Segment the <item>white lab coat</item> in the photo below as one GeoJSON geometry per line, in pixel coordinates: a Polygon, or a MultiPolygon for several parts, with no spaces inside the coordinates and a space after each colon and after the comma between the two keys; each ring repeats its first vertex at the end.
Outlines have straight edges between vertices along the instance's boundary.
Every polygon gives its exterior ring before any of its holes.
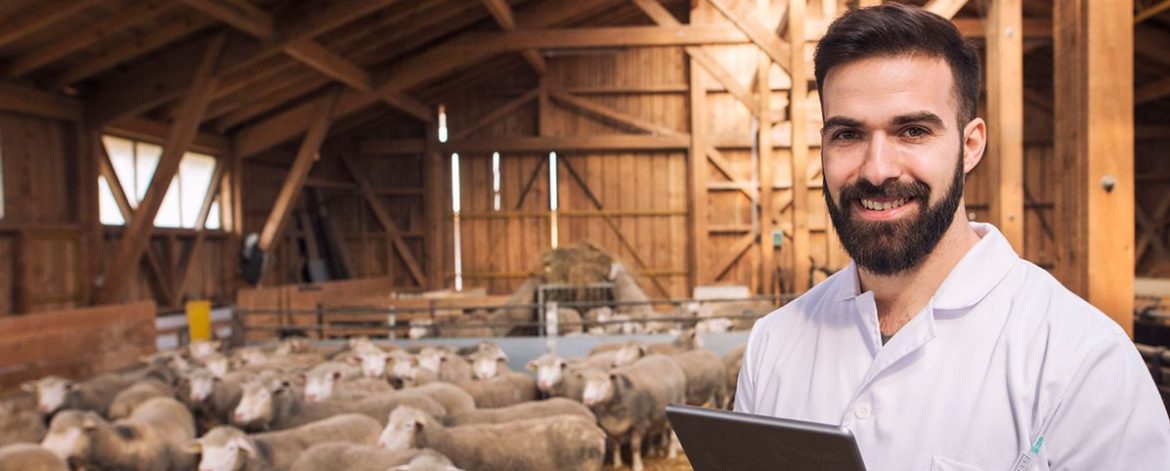
{"type": "Polygon", "coordinates": [[[1170,420],[1151,377],[1132,342],[1115,322],[1069,291],[1045,271],[1019,258],[999,231],[989,224],[971,224],[982,239],[959,261],[924,309],[882,346],[873,292],[860,293],[856,266],[852,264],[792,302],[758,321],[752,330],[738,382],[736,411],[845,426],[854,433],[869,470],[1009,470],[1044,436],[1029,470],[1170,470],[1170,420]]]}

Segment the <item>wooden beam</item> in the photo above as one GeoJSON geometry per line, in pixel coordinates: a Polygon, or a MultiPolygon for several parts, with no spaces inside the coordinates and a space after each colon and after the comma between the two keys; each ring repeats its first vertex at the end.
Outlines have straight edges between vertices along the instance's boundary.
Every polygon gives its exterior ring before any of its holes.
{"type": "Polygon", "coordinates": [[[516,98],[496,107],[490,112],[484,115],[473,123],[460,129],[449,137],[451,141],[460,141],[464,140],[472,135],[476,132],[500,120],[509,115],[519,108],[529,103],[538,97],[539,89],[534,88],[528,91],[516,98]]]}
{"type": "Polygon", "coordinates": [[[154,61],[137,64],[122,72],[110,74],[98,80],[94,88],[95,92],[88,94],[84,103],[87,121],[98,127],[126,118],[140,115],[152,109],[167,103],[172,97],[160,97],[153,91],[158,89],[184,87],[195,73],[199,62],[213,38],[201,40],[193,40],[173,50],[154,61]],[[147,71],[160,65],[165,67],[165,73],[147,75],[147,71]]]}
{"type": "MultiPolygon", "coordinates": [[[[778,162],[770,139],[772,123],[771,116],[767,109],[763,109],[756,117],[759,124],[757,133],[758,173],[760,179],[759,218],[759,236],[758,241],[761,254],[759,272],[759,277],[763,289],[759,292],[763,294],[776,294],[774,276],[777,267],[774,262],[775,252],[772,235],[774,221],[773,214],[773,197],[774,169],[778,162]]],[[[770,73],[771,61],[767,55],[759,52],[756,79],[759,101],[764,104],[770,103],[770,73]]],[[[792,115],[799,120],[800,114],[792,115]]],[[[800,51],[800,45],[795,50],[800,51]]],[[[793,82],[803,82],[801,79],[793,82]]]]}
{"type": "MultiPolygon", "coordinates": [[[[123,43],[105,50],[64,70],[58,75],[49,80],[55,88],[71,85],[104,72],[120,64],[127,62],[191,34],[209,27],[215,24],[215,20],[196,12],[192,12],[157,26],[133,42],[123,43]]],[[[156,81],[152,74],[137,76],[135,83],[151,83],[156,81]]],[[[169,73],[167,65],[160,65],[151,70],[169,73]]],[[[169,95],[168,100],[182,95],[182,88],[169,95]]],[[[197,61],[199,56],[195,56],[191,61],[197,61]]]]}
{"type": "Polygon", "coordinates": [[[1055,161],[1062,174],[1063,183],[1056,201],[1058,218],[1064,223],[1055,270],[1064,284],[1115,320],[1129,333],[1133,328],[1134,238],[1135,220],[1134,200],[1133,73],[1133,42],[1132,1],[1102,2],[1079,0],[1057,0],[1054,7],[1055,161]],[[1107,180],[1114,182],[1108,187],[1102,183],[1107,180]]]}
{"type": "Polygon", "coordinates": [[[287,54],[301,62],[322,73],[357,90],[369,92],[372,88],[370,74],[348,60],[333,52],[311,39],[304,38],[287,43],[284,49],[287,54]]]}
{"type": "Polygon", "coordinates": [[[1169,76],[1138,86],[1134,92],[1134,99],[1136,105],[1144,104],[1159,100],[1170,95],[1170,75],[1169,76]]]}
{"type": "MultiPolygon", "coordinates": [[[[696,61],[734,96],[747,107],[752,115],[759,115],[760,106],[754,95],[744,86],[714,58],[714,56],[700,46],[689,46],[684,49],[689,56],[696,61]]],[[[634,0],[635,4],[658,25],[675,27],[681,24],[674,16],[661,5],[658,0],[634,0]]]]}
{"type": "Polygon", "coordinates": [[[989,203],[989,218],[1018,253],[1024,253],[1025,234],[1024,181],[1024,129],[1023,42],[1020,34],[1023,17],[1022,0],[997,0],[992,3],[988,16],[986,36],[987,40],[986,65],[987,84],[988,138],[985,158],[982,162],[994,184],[989,203]]]}
{"type": "Polygon", "coordinates": [[[1140,140],[1170,140],[1170,125],[1137,125],[1135,128],[1135,139],[1140,140]]]}
{"type": "MultiPolygon", "coordinates": [[[[144,118],[124,118],[123,119],[105,126],[103,132],[144,141],[158,143],[164,142],[169,132],[169,126],[165,123],[144,118]]],[[[221,156],[229,154],[231,142],[225,137],[219,134],[199,131],[191,145],[190,150],[221,156]]]]}
{"type": "MultiPolygon", "coordinates": [[[[789,101],[789,112],[791,127],[791,147],[792,205],[793,230],[792,239],[794,286],[796,293],[802,293],[810,289],[808,275],[811,268],[810,252],[811,240],[808,222],[809,189],[807,180],[809,155],[807,132],[808,123],[806,106],[808,93],[808,81],[798,77],[806,77],[804,54],[804,34],[805,24],[801,21],[789,22],[788,32],[792,48],[789,60],[789,73],[793,78],[789,101]]],[[[788,10],[790,18],[804,18],[807,6],[806,0],[790,0],[788,10]]]]}
{"type": "Polygon", "coordinates": [[[454,40],[449,44],[435,48],[447,54],[482,54],[487,55],[518,51],[525,49],[560,49],[618,47],[646,47],[733,44],[745,44],[749,42],[748,37],[739,30],[730,28],[683,26],[673,27],[651,26],[631,26],[627,27],[592,27],[534,30],[521,30],[503,33],[469,33],[467,37],[454,40]]]}
{"type": "MultiPolygon", "coordinates": [[[[483,0],[484,5],[500,27],[505,31],[515,31],[515,21],[511,7],[506,0],[483,0]]],[[[541,74],[545,72],[547,65],[543,57],[536,51],[532,49],[526,49],[521,52],[523,56],[536,73],[541,74]]]]}
{"type": "Polygon", "coordinates": [[[962,8],[967,2],[967,0],[930,0],[923,8],[931,12],[948,19],[954,18],[954,17],[962,8]]]}
{"type": "Polygon", "coordinates": [[[521,137],[478,139],[469,141],[449,142],[438,147],[445,153],[454,152],[480,153],[485,152],[519,152],[610,151],[623,151],[634,150],[651,151],[684,150],[690,147],[690,137],[685,135],[660,136],[619,134],[607,135],[601,135],[553,137],[521,137]]]}
{"type": "MultiPolygon", "coordinates": [[[[770,29],[759,21],[756,15],[743,11],[738,0],[708,0],[711,5],[733,23],[742,31],[775,62],[791,74],[789,67],[791,53],[790,46],[770,29]]],[[[799,41],[804,42],[804,37],[800,36],[799,41]]],[[[790,10],[789,17],[794,17],[790,10]]]]}
{"type": "Polygon", "coordinates": [[[559,90],[549,90],[549,96],[555,100],[584,112],[598,116],[606,120],[654,135],[675,136],[681,135],[678,131],[620,111],[614,110],[605,106],[572,96],[559,90]]]}
{"type": "Polygon", "coordinates": [[[10,77],[19,77],[85,48],[127,28],[144,22],[174,9],[174,5],[168,1],[158,0],[147,0],[136,3],[112,17],[104,19],[100,22],[82,28],[60,37],[47,44],[15,57],[4,68],[4,74],[10,77]]]}
{"type": "Polygon", "coordinates": [[[1163,65],[1170,66],[1170,48],[1163,46],[1170,43],[1170,33],[1154,27],[1150,25],[1141,25],[1134,28],[1134,46],[1137,53],[1144,58],[1151,59],[1163,65]]]}
{"type": "MultiPolygon", "coordinates": [[[[408,90],[422,83],[487,58],[488,54],[454,54],[442,47],[433,47],[422,53],[398,63],[388,74],[374,93],[408,90]]],[[[237,133],[236,151],[245,158],[302,134],[304,130],[305,116],[311,111],[307,105],[301,105],[290,108],[243,129],[237,133]]],[[[598,12],[614,4],[618,0],[580,0],[575,2],[539,4],[516,16],[517,27],[521,29],[534,29],[545,28],[598,12]]],[[[372,96],[355,93],[343,93],[336,112],[338,118],[356,113],[377,102],[372,96]]],[[[451,41],[465,41],[474,33],[463,33],[451,41]]]]}
{"type": "MultiPolygon", "coordinates": [[[[1022,39],[1050,39],[1052,36],[1052,20],[1048,18],[1028,18],[1021,21],[1021,29],[1015,31],[1023,31],[1022,39]]],[[[988,23],[982,18],[954,18],[950,20],[959,30],[964,37],[975,38],[983,38],[987,36],[988,30],[988,23]]]]}
{"type": "Polygon", "coordinates": [[[690,135],[688,150],[687,172],[688,182],[687,202],[689,215],[688,222],[688,268],[691,273],[688,280],[692,292],[695,287],[706,284],[711,281],[708,254],[709,235],[707,180],[708,169],[705,163],[712,147],[706,142],[708,111],[706,101],[707,95],[705,81],[693,54],[689,60],[688,75],[689,92],[688,96],[690,135]]]}
{"type": "Polygon", "coordinates": [[[196,237],[187,253],[181,260],[179,264],[178,276],[175,285],[176,296],[181,297],[186,282],[189,278],[197,260],[200,260],[199,252],[204,244],[207,231],[205,227],[212,204],[220,193],[224,185],[226,165],[220,161],[216,165],[208,191],[205,195],[195,222],[196,237]]]}
{"type": "Polygon", "coordinates": [[[293,166],[287,175],[260,235],[258,246],[263,252],[270,253],[283,238],[283,230],[287,224],[289,212],[295,204],[296,200],[320,149],[331,123],[334,109],[337,104],[340,92],[338,88],[333,88],[317,101],[311,124],[294,160],[293,166]]]}
{"type": "Polygon", "coordinates": [[[754,244],[757,238],[757,233],[752,232],[741,237],[732,245],[731,250],[713,264],[715,268],[713,271],[714,275],[712,281],[719,281],[754,244]]]}
{"type": "MultiPolygon", "coordinates": [[[[739,178],[734,175],[731,170],[731,165],[719,150],[711,145],[707,145],[706,150],[706,155],[709,162],[732,183],[741,183],[739,178]]],[[[756,188],[753,188],[749,185],[739,185],[736,189],[744,194],[750,201],[754,203],[758,200],[759,196],[756,188]]],[[[711,184],[706,187],[712,189],[711,184]]]]}
{"type": "Polygon", "coordinates": [[[78,122],[82,116],[81,103],[77,98],[45,91],[22,85],[0,82],[0,111],[12,112],[71,122],[78,122]]]}
{"type": "Polygon", "coordinates": [[[435,119],[435,112],[434,108],[419,101],[399,91],[385,89],[381,89],[374,92],[381,100],[395,107],[423,123],[432,123],[435,119]]]}
{"type": "Polygon", "coordinates": [[[0,47],[6,46],[30,35],[64,19],[100,3],[103,0],[58,0],[37,2],[31,7],[20,11],[0,25],[0,47]]]}
{"type": "Polygon", "coordinates": [[[367,179],[353,164],[347,155],[342,154],[340,158],[341,162],[353,179],[359,186],[368,206],[373,212],[389,238],[396,252],[407,267],[410,274],[416,285],[422,287],[428,284],[427,278],[420,267],[402,236],[401,231],[390,217],[383,203],[373,191],[367,179]]]}
{"type": "Polygon", "coordinates": [[[274,31],[273,20],[269,15],[254,6],[246,7],[242,4],[226,3],[219,0],[178,0],[197,10],[229,25],[239,30],[244,31],[253,36],[264,38],[271,36],[274,31]]]}
{"type": "Polygon", "coordinates": [[[1170,0],[1162,0],[1162,1],[1144,8],[1134,17],[1134,23],[1137,24],[1157,16],[1165,11],[1170,10],[1170,0]]]}
{"type": "Polygon", "coordinates": [[[145,196],[134,213],[134,217],[128,222],[113,263],[107,273],[104,284],[95,299],[96,304],[109,304],[120,300],[131,275],[148,243],[154,225],[154,221],[164,196],[171,184],[182,158],[194,140],[203,114],[217,82],[212,74],[224,43],[224,35],[214,37],[197,67],[190,93],[184,100],[180,117],[174,122],[163,147],[163,151],[145,196]]]}
{"type": "Polygon", "coordinates": [[[1141,261],[1150,247],[1154,248],[1157,259],[1163,259],[1167,258],[1167,252],[1159,236],[1159,230],[1164,223],[1167,216],[1170,212],[1170,195],[1165,195],[1156,208],[1149,216],[1144,212],[1140,204],[1135,204],[1135,215],[1142,234],[1138,239],[1135,251],[1135,263],[1141,261]]]}
{"type": "Polygon", "coordinates": [[[437,126],[429,123],[425,129],[425,150],[423,154],[423,177],[424,193],[423,202],[426,219],[424,246],[426,257],[428,280],[428,289],[435,290],[443,288],[445,281],[443,276],[445,255],[447,247],[443,242],[448,231],[446,224],[447,193],[445,185],[449,178],[445,165],[445,160],[436,149],[437,139],[437,126]]]}

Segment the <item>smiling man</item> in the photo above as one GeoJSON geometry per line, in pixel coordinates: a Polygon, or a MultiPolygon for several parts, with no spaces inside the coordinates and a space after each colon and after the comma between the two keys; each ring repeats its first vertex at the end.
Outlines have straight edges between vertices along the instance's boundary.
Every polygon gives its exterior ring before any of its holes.
{"type": "Polygon", "coordinates": [[[891,4],[852,11],[833,23],[817,48],[814,66],[823,109],[822,156],[825,195],[831,219],[853,263],[791,303],[758,321],[751,334],[739,380],[736,411],[842,425],[852,430],[870,470],[1170,470],[1170,420],[1144,363],[1123,330],[1105,315],[1063,287],[1045,271],[1020,258],[994,225],[968,222],[963,199],[964,178],[983,158],[988,128],[975,114],[980,87],[979,57],[948,20],[914,7],[891,4]]]}

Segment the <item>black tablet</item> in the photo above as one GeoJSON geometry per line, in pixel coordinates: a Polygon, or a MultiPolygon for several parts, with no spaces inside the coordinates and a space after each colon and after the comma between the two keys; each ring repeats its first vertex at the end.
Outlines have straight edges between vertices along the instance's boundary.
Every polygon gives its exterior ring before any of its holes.
{"type": "Polygon", "coordinates": [[[843,427],[680,405],[672,403],[665,408],[671,425],[678,437],[694,470],[699,471],[765,471],[784,470],[865,471],[865,466],[852,433],[843,427]]]}

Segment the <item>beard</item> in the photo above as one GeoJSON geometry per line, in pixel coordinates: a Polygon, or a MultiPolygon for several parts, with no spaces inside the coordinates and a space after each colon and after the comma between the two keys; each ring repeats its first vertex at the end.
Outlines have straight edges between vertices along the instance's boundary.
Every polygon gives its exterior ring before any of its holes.
{"type": "Polygon", "coordinates": [[[963,195],[964,177],[962,169],[962,156],[961,151],[953,178],[942,200],[933,206],[929,205],[931,189],[921,181],[907,183],[890,180],[876,186],[863,179],[853,184],[844,186],[840,191],[839,204],[831,197],[826,180],[824,194],[832,222],[846,251],[858,266],[876,275],[885,276],[899,274],[917,266],[933,251],[951,224],[963,195]],[[854,218],[853,200],[877,197],[912,199],[921,205],[919,213],[913,219],[893,221],[867,221],[854,218]]]}

